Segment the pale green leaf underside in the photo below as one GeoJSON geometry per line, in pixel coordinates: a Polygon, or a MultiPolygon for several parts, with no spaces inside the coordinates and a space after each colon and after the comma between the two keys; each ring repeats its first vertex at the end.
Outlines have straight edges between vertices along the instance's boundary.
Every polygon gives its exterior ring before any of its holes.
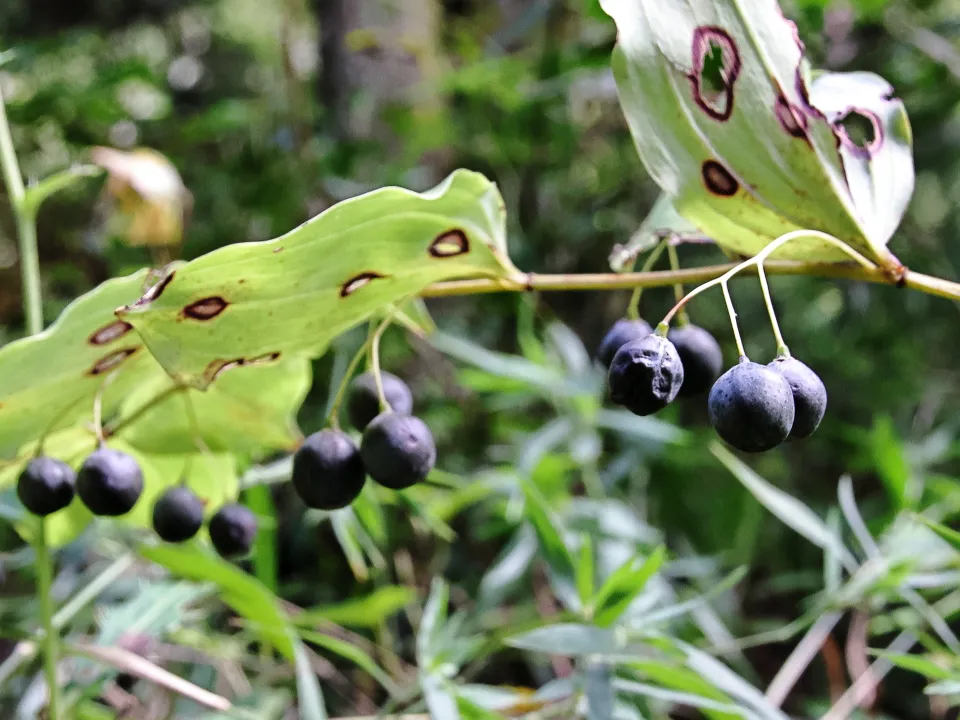
{"type": "MultiPolygon", "coordinates": [[[[108,425],[115,425],[174,383],[150,354],[133,328],[117,320],[113,311],[141,296],[149,272],[145,270],[129,276],[108,281],[71,303],[52,326],[37,336],[15,341],[0,349],[0,457],[32,452],[33,444],[44,435],[66,427],[92,424],[94,397],[103,386],[103,416],[108,425]]],[[[198,439],[215,452],[228,451],[257,455],[290,448],[300,436],[293,419],[309,387],[312,372],[306,359],[290,358],[260,365],[234,368],[222,373],[209,392],[188,391],[198,419],[198,434],[191,429],[183,392],[143,415],[121,433],[124,440],[147,452],[196,452],[198,439]]]]}
{"type": "Polygon", "coordinates": [[[494,184],[477,173],[460,170],[428,192],[420,194],[392,186],[344,201],[281,237],[263,242],[237,244],[222,248],[182,266],[138,302],[118,311],[119,316],[133,325],[166,370],[178,381],[203,389],[224,365],[253,362],[264,358],[317,355],[332,338],[389,305],[414,295],[436,281],[468,277],[513,277],[519,274],[507,257],[503,202],[494,184]]]}
{"type": "MultiPolygon", "coordinates": [[[[863,202],[865,195],[890,197],[890,192],[858,191],[856,178],[864,173],[839,149],[834,126],[809,101],[801,48],[793,25],[784,18],[775,0],[600,0],[605,11],[617,22],[618,42],[612,61],[621,103],[644,166],[681,214],[723,247],[735,253],[753,255],[778,236],[797,229],[814,229],[830,233],[886,267],[897,265],[885,247],[906,206],[899,201],[886,207],[863,202]],[[711,87],[700,78],[704,53],[722,53],[723,81],[711,87]]],[[[847,259],[839,250],[813,239],[790,243],[776,257],[824,261],[847,259]]],[[[894,155],[908,195],[912,188],[912,160],[907,156],[908,172],[904,166],[903,147],[909,156],[909,133],[899,133],[894,155]]],[[[886,150],[885,146],[876,148],[867,165],[886,150]]],[[[868,92],[857,77],[847,81],[868,92]]]]}

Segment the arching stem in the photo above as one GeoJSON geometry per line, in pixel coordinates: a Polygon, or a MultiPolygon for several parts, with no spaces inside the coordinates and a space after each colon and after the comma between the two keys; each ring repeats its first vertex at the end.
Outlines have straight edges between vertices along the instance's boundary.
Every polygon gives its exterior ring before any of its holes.
{"type": "MultiPolygon", "coordinates": [[[[674,242],[668,242],[667,249],[671,270],[675,272],[680,270],[678,255],[674,242]]],[[[684,294],[684,288],[682,283],[675,283],[673,286],[674,289],[675,301],[680,303],[684,294]]],[[[682,309],[678,314],[678,326],[688,325],[689,321],[686,310],[682,309]]]]}
{"type": "Polygon", "coordinates": [[[392,410],[386,399],[382,381],[379,353],[379,347],[381,338],[383,333],[393,320],[391,313],[379,325],[374,332],[370,342],[370,360],[371,370],[373,373],[380,405],[381,412],[388,412],[392,410]]]}
{"type": "Polygon", "coordinates": [[[738,351],[738,356],[741,358],[746,357],[746,353],[743,344],[736,318],[736,312],[729,291],[728,283],[725,280],[721,285],[736,344],[738,351]]]}
{"type": "Polygon", "coordinates": [[[332,402],[326,418],[325,424],[336,430],[340,430],[339,415],[339,411],[343,401],[349,383],[365,355],[371,339],[369,335],[356,352],[348,365],[332,402]]]}
{"type": "Polygon", "coordinates": [[[763,266],[761,262],[757,266],[757,270],[762,292],[777,345],[777,356],[789,357],[790,353],[782,335],[773,305],[772,298],[763,266]]]}
{"type": "Polygon", "coordinates": [[[770,243],[757,255],[733,267],[727,272],[719,277],[704,283],[689,293],[670,310],[664,318],[663,322],[669,324],[673,317],[692,299],[706,290],[726,282],[744,269],[754,266],[759,267],[771,254],[784,245],[794,240],[805,237],[813,237],[829,243],[839,248],[867,270],[874,271],[878,268],[863,256],[833,236],[814,230],[796,230],[785,234],[770,243]]]}
{"type": "MultiPolygon", "coordinates": [[[[667,238],[663,238],[651,251],[641,268],[640,272],[645,273],[649,272],[660,257],[669,243],[667,238]]],[[[638,285],[632,293],[627,310],[627,317],[632,320],[636,320],[640,319],[639,304],[644,287],[638,285]]]]}

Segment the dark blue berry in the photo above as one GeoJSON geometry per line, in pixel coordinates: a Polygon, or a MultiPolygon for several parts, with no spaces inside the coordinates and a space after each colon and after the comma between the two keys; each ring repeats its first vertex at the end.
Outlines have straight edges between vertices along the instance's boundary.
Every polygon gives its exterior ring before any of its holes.
{"type": "Polygon", "coordinates": [[[211,517],[208,528],[211,541],[216,551],[224,558],[231,558],[246,555],[251,549],[257,530],[257,523],[255,515],[246,507],[237,503],[229,503],[224,505],[211,517]]]}
{"type": "Polygon", "coordinates": [[[72,468],[59,460],[50,457],[42,456],[31,460],[18,478],[16,492],[21,503],[32,514],[43,517],[56,512],[68,506],[74,497],[76,476],[72,468]]]}
{"type": "Polygon", "coordinates": [[[793,397],[788,383],[782,375],[766,366],[741,358],[740,362],[721,376],[714,385],[709,395],[708,408],[711,423],[722,439],[739,450],[751,453],[762,452],[776,447],[788,437],[794,422],[795,412],[793,397]]]}
{"type": "Polygon", "coordinates": [[[347,434],[338,430],[325,429],[307,437],[302,446],[294,453],[292,479],[294,489],[308,507],[325,510],[341,509],[351,504],[359,495],[365,483],[366,471],[358,448],[347,434]]]}
{"type": "Polygon", "coordinates": [[[432,435],[426,424],[418,418],[388,412],[380,415],[369,424],[363,434],[360,453],[367,471],[372,479],[380,485],[397,490],[404,489],[424,480],[434,466],[436,459],[436,449],[432,435]]]}
{"type": "Polygon", "coordinates": [[[655,334],[651,334],[623,345],[617,352],[611,364],[608,375],[609,393],[612,401],[627,408],[636,415],[649,415],[662,409],[675,399],[684,381],[684,368],[674,345],[667,339],[655,334]]]}
{"type": "MultiPolygon", "coordinates": [[[[347,404],[347,412],[350,425],[362,432],[367,426],[381,411],[375,378],[373,372],[367,372],[356,377],[351,384],[347,404]]],[[[385,398],[392,411],[401,415],[410,415],[413,409],[413,399],[411,391],[405,382],[391,373],[381,371],[381,380],[385,398]]]]}
{"type": "Polygon", "coordinates": [[[795,418],[789,437],[800,439],[809,437],[818,427],[825,413],[827,402],[827,393],[824,384],[815,372],[802,362],[792,357],[779,357],[768,365],[786,379],[792,391],[795,407],[795,418]]]}
{"type": "Polygon", "coordinates": [[[712,334],[700,327],[690,324],[671,329],[666,337],[675,345],[684,369],[684,379],[678,395],[684,397],[694,396],[708,391],[719,376],[723,367],[723,357],[721,348],[712,334]]]}
{"type": "Polygon", "coordinates": [[[643,320],[619,319],[611,328],[604,337],[599,346],[597,353],[597,358],[605,368],[609,368],[616,353],[625,344],[642,338],[652,333],[651,326],[643,320]]]}
{"type": "Polygon", "coordinates": [[[175,486],[164,492],[153,505],[152,522],[154,530],[163,541],[175,543],[183,542],[195,536],[202,526],[204,517],[204,503],[189,487],[175,486]]]}
{"type": "Polygon", "coordinates": [[[77,475],[76,488],[81,500],[94,515],[115,517],[128,513],[135,505],[143,491],[143,474],[138,464],[132,456],[117,450],[103,446],[93,452],[83,463],[77,475]]]}

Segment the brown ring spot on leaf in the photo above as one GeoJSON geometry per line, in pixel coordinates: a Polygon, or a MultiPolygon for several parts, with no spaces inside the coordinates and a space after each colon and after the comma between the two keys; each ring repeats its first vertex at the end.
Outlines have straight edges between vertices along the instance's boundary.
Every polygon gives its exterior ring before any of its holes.
{"type": "Polygon", "coordinates": [[[438,258],[448,258],[468,253],[470,249],[469,245],[469,241],[464,231],[460,229],[452,229],[441,234],[432,242],[428,249],[429,254],[433,257],[438,258]]]}
{"type": "Polygon", "coordinates": [[[132,325],[122,320],[117,320],[95,331],[88,339],[88,343],[95,345],[105,345],[121,337],[133,329],[132,325]]]}
{"type": "Polygon", "coordinates": [[[375,279],[381,279],[387,276],[371,271],[358,274],[347,281],[342,286],[340,292],[341,298],[346,297],[357,290],[363,287],[375,279]]]}
{"type": "Polygon", "coordinates": [[[720,196],[727,197],[735,195],[739,188],[739,183],[727,168],[718,161],[710,159],[705,161],[702,165],[701,172],[704,184],[710,192],[720,196]]]}
{"type": "Polygon", "coordinates": [[[96,361],[92,367],[87,371],[87,375],[92,376],[97,376],[110,371],[117,367],[129,357],[139,350],[139,346],[135,347],[126,348],[109,353],[96,361]]]}
{"type": "Polygon", "coordinates": [[[851,107],[833,121],[834,132],[839,142],[858,155],[869,157],[880,150],[884,142],[883,127],[877,115],[871,110],[855,107],[851,107]]]}
{"type": "Polygon", "coordinates": [[[714,26],[700,26],[695,29],[692,42],[692,72],[688,77],[692,85],[694,99],[698,106],[713,119],[720,121],[727,121],[732,114],[734,106],[734,85],[741,71],[741,60],[735,41],[724,29],[714,26]]]}
{"type": "Polygon", "coordinates": [[[777,119],[781,126],[787,133],[796,138],[807,139],[807,130],[808,124],[807,117],[799,109],[794,107],[786,98],[782,92],[776,99],[774,108],[777,119]]]}
{"type": "Polygon", "coordinates": [[[181,314],[186,317],[202,321],[209,320],[217,316],[225,310],[229,303],[220,296],[212,296],[204,298],[184,307],[181,314]]]}
{"type": "Polygon", "coordinates": [[[151,287],[137,300],[132,305],[126,306],[130,308],[142,307],[151,303],[160,297],[161,294],[175,277],[175,270],[166,275],[161,280],[151,287]]]}
{"type": "Polygon", "coordinates": [[[277,351],[254,357],[255,358],[237,358],[230,360],[220,359],[216,359],[210,362],[204,370],[203,375],[209,384],[216,380],[219,375],[225,371],[233,368],[267,364],[276,361],[281,357],[281,353],[277,351]]]}

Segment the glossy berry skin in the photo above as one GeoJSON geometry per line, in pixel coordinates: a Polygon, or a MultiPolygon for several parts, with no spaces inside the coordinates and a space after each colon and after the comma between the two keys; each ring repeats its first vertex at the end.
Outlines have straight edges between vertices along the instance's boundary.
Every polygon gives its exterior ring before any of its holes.
{"type": "Polygon", "coordinates": [[[678,393],[680,397],[690,397],[707,392],[720,375],[723,367],[723,357],[721,348],[712,334],[700,327],[690,324],[671,329],[666,337],[675,345],[684,369],[683,383],[678,393]]]}
{"type": "Polygon", "coordinates": [[[21,504],[32,514],[44,517],[56,512],[68,506],[74,497],[76,476],[72,468],[60,461],[50,457],[42,456],[30,460],[18,479],[16,491],[21,504]]]}
{"type": "Polygon", "coordinates": [[[768,365],[787,380],[792,392],[795,406],[795,418],[789,437],[799,439],[807,438],[816,431],[825,413],[827,402],[827,394],[825,386],[816,373],[805,364],[795,358],[780,356],[768,365]]]}
{"type": "Polygon", "coordinates": [[[741,358],[740,362],[721,376],[714,385],[709,395],[708,406],[710,421],[721,438],[735,448],[748,453],[762,452],[776,447],[788,437],[794,422],[795,412],[793,397],[789,384],[782,375],[766,366],[741,358]]]}
{"type": "MultiPolygon", "coordinates": [[[[372,420],[380,414],[381,410],[375,378],[372,372],[367,372],[358,376],[352,381],[347,402],[347,412],[350,425],[362,432],[372,420]]],[[[381,372],[381,380],[386,401],[394,412],[401,415],[411,415],[413,408],[413,399],[411,391],[405,382],[398,377],[388,372],[381,372]]]]}
{"type": "Polygon", "coordinates": [[[308,436],[294,455],[293,462],[292,482],[296,492],[308,507],[330,511],[347,507],[359,496],[366,479],[366,471],[358,448],[347,434],[338,430],[325,429],[308,436]]]}
{"type": "Polygon", "coordinates": [[[644,338],[627,343],[618,350],[609,369],[608,378],[610,398],[614,403],[624,406],[636,415],[649,415],[662,409],[675,399],[684,381],[684,369],[677,350],[668,339],[652,333],[644,338]]]}
{"type": "Polygon", "coordinates": [[[211,518],[208,529],[211,541],[216,551],[224,558],[232,558],[246,555],[251,549],[257,530],[257,523],[255,515],[245,506],[235,503],[224,504],[211,518]]]}
{"type": "Polygon", "coordinates": [[[163,541],[174,543],[184,542],[195,536],[202,526],[204,517],[204,505],[200,498],[187,487],[177,486],[169,489],[160,496],[153,506],[152,521],[154,530],[163,541]]]}
{"type": "Polygon", "coordinates": [[[143,490],[143,477],[141,469],[133,457],[120,451],[103,446],[94,451],[83,463],[77,475],[76,488],[81,500],[94,515],[114,517],[125,515],[134,507],[143,490]]]}
{"type": "Polygon", "coordinates": [[[641,319],[633,320],[625,318],[617,321],[606,334],[600,344],[597,353],[597,358],[605,368],[609,368],[616,353],[626,343],[641,339],[653,332],[651,326],[641,319]]]}
{"type": "Polygon", "coordinates": [[[371,478],[380,485],[397,490],[405,489],[425,479],[436,462],[436,450],[432,434],[426,424],[419,418],[384,412],[368,425],[363,434],[360,452],[365,466],[371,478]]]}

